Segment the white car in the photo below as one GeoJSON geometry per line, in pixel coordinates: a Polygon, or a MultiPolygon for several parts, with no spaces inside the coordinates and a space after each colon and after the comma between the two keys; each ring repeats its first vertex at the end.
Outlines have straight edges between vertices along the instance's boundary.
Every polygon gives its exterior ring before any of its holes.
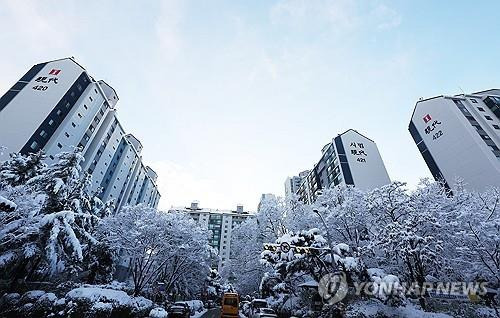
{"type": "Polygon", "coordinates": [[[250,302],[249,307],[248,314],[249,312],[249,317],[254,318],[254,316],[258,311],[259,308],[267,308],[268,306],[267,301],[263,299],[255,299],[250,302]]]}
{"type": "Polygon", "coordinates": [[[277,318],[277,316],[274,310],[269,308],[257,308],[252,318],[277,318]]]}

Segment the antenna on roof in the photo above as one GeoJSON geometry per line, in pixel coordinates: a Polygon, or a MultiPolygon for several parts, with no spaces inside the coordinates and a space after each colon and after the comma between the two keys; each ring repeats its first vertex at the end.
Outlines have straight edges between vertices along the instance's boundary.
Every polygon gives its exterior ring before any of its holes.
{"type": "Polygon", "coordinates": [[[465,93],[461,87],[459,85],[459,89],[462,91],[462,95],[465,96],[465,93]]]}

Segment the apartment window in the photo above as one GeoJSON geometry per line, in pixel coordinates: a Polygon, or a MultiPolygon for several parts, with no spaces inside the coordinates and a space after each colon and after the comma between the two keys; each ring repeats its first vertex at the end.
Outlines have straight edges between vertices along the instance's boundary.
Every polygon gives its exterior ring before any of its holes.
{"type": "Polygon", "coordinates": [[[61,143],[59,143],[57,144],[58,148],[62,149],[61,148],[63,147],[61,143]]]}
{"type": "Polygon", "coordinates": [[[97,90],[98,89],[94,89],[96,95],[98,93],[97,90]]]}
{"type": "Polygon", "coordinates": [[[59,110],[57,110],[56,114],[59,116],[63,115],[62,114],[62,112],[59,108],[59,110]]]}
{"type": "Polygon", "coordinates": [[[54,156],[53,155],[49,155],[49,158],[52,160],[54,160],[54,156]]]}
{"type": "Polygon", "coordinates": [[[91,96],[89,96],[89,99],[92,103],[93,100],[91,96]]]}
{"type": "Polygon", "coordinates": [[[65,131],[65,136],[68,138],[71,136],[66,132],[65,131]]]}
{"type": "Polygon", "coordinates": [[[73,123],[72,121],[72,125],[75,129],[76,125],[74,122],[73,123]]]}
{"type": "Polygon", "coordinates": [[[80,90],[80,93],[83,89],[83,87],[79,84],[77,84],[77,88],[79,92],[80,90]]]}
{"type": "Polygon", "coordinates": [[[44,138],[46,138],[48,135],[46,131],[44,130],[43,129],[40,133],[40,136],[44,138]]]}
{"type": "Polygon", "coordinates": [[[489,120],[494,120],[489,116],[485,116],[486,119],[489,120]]]}
{"type": "Polygon", "coordinates": [[[84,104],[84,109],[87,110],[88,110],[88,108],[86,104],[84,104]]]}
{"type": "Polygon", "coordinates": [[[78,114],[79,118],[82,118],[82,116],[79,112],[78,114]]]}
{"type": "Polygon", "coordinates": [[[471,99],[472,104],[473,103],[477,103],[478,102],[474,99],[471,99]]]}
{"type": "Polygon", "coordinates": [[[48,123],[51,127],[54,123],[54,122],[51,118],[48,123]]]}
{"type": "Polygon", "coordinates": [[[494,123],[493,127],[498,130],[500,130],[500,126],[499,126],[495,124],[494,123]]]}
{"type": "Polygon", "coordinates": [[[65,106],[68,110],[71,106],[71,105],[68,101],[65,105],[65,106]]]}
{"type": "Polygon", "coordinates": [[[34,150],[38,147],[38,143],[35,141],[34,140],[30,146],[31,149],[34,150]]]}
{"type": "Polygon", "coordinates": [[[478,110],[482,112],[486,112],[485,111],[482,107],[477,107],[478,110]]]}
{"type": "Polygon", "coordinates": [[[75,97],[75,93],[73,90],[70,94],[71,97],[75,97]]]}

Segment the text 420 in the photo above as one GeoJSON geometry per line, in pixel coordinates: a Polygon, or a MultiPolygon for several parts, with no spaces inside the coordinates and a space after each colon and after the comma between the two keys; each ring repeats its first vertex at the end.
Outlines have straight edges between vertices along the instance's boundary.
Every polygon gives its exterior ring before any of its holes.
{"type": "Polygon", "coordinates": [[[38,85],[34,86],[31,88],[34,90],[44,91],[48,89],[48,86],[38,85]]]}

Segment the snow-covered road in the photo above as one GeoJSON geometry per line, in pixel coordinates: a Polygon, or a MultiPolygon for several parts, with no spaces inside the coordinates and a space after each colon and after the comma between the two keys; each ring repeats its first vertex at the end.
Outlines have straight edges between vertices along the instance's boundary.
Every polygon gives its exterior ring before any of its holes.
{"type": "Polygon", "coordinates": [[[200,318],[219,318],[220,316],[220,309],[218,308],[214,308],[209,310],[200,318]]]}

